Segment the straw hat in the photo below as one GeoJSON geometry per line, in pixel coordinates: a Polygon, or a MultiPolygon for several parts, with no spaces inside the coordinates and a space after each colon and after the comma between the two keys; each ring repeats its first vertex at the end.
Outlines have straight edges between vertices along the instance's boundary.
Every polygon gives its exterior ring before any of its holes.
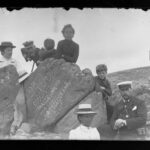
{"type": "Polygon", "coordinates": [[[79,104],[79,106],[76,111],[77,114],[96,114],[96,112],[92,111],[91,104],[79,104]]]}

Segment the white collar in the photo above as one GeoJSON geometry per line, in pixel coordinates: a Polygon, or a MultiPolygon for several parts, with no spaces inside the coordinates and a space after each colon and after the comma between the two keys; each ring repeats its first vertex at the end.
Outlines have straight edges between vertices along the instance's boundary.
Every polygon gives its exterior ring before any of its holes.
{"type": "Polygon", "coordinates": [[[80,126],[81,130],[87,130],[92,129],[92,127],[88,127],[83,125],[82,123],[80,126]]]}

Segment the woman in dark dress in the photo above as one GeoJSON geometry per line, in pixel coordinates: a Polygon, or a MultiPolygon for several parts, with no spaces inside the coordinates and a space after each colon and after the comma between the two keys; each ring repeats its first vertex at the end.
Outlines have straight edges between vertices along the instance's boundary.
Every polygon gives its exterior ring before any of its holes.
{"type": "Polygon", "coordinates": [[[75,31],[71,24],[68,24],[64,26],[62,30],[62,33],[64,37],[64,40],[59,41],[57,47],[57,56],[56,58],[58,59],[63,58],[65,61],[69,62],[76,63],[79,55],[79,45],[72,40],[74,36],[75,31]]]}

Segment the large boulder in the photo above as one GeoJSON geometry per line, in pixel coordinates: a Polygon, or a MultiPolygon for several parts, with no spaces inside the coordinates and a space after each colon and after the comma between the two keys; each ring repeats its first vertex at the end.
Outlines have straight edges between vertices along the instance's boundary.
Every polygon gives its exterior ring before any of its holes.
{"type": "Polygon", "coordinates": [[[66,62],[62,59],[56,59],[50,58],[52,59],[47,59],[42,63],[38,66],[38,67],[24,83],[24,87],[27,107],[27,114],[28,122],[35,123],[38,127],[43,128],[47,126],[52,126],[56,124],[62,118],[76,105],[83,99],[93,90],[94,86],[94,79],[92,74],[88,69],[83,71],[81,71],[78,65],[67,62],[66,62]]]}
{"type": "MultiPolygon", "coordinates": [[[[92,105],[92,107],[93,111],[97,112],[97,113],[93,119],[92,123],[91,124],[92,127],[98,127],[107,122],[106,105],[104,100],[102,99],[102,95],[101,93],[91,92],[88,96],[83,99],[80,103],[87,103],[92,105]]],[[[78,106],[77,104],[69,113],[68,111],[68,114],[57,123],[55,130],[55,132],[62,133],[60,132],[65,132],[67,133],[72,129],[76,128],[79,124],[78,120],[77,119],[77,114],[75,113],[78,106]]]]}
{"type": "Polygon", "coordinates": [[[17,95],[19,89],[18,78],[19,76],[14,66],[10,65],[6,67],[0,69],[0,132],[3,133],[7,133],[9,131],[10,125],[13,119],[14,109],[13,105],[17,95]]]}

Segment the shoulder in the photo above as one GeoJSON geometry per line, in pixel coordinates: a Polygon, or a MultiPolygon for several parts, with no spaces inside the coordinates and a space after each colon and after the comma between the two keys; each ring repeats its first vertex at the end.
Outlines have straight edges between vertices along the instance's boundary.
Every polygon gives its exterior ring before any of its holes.
{"type": "Polygon", "coordinates": [[[94,79],[97,80],[99,79],[98,76],[94,76],[94,79]]]}
{"type": "Polygon", "coordinates": [[[73,46],[77,46],[75,47],[79,48],[79,44],[74,41],[71,42],[75,45],[73,46]]]}
{"type": "Polygon", "coordinates": [[[66,41],[65,40],[61,40],[59,41],[58,42],[59,45],[66,43],[66,41]]]}
{"type": "Polygon", "coordinates": [[[138,105],[139,106],[143,106],[143,103],[145,106],[145,101],[136,97],[134,97],[132,96],[131,98],[133,102],[134,103],[138,105]]]}
{"type": "Polygon", "coordinates": [[[106,83],[110,84],[110,82],[108,78],[105,79],[106,83]]]}

